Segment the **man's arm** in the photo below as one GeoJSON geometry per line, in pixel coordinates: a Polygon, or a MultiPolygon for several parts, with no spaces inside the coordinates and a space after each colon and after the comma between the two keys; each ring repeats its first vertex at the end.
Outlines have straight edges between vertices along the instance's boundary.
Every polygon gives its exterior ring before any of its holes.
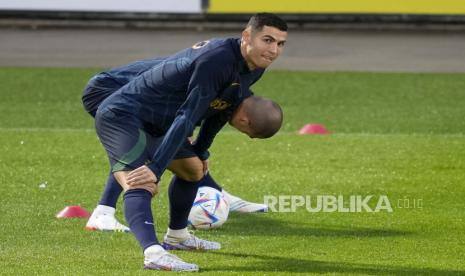
{"type": "Polygon", "coordinates": [[[201,160],[206,160],[209,158],[209,154],[208,150],[213,142],[214,139],[217,134],[224,126],[228,122],[232,115],[232,110],[225,110],[214,115],[208,118],[202,123],[198,136],[193,145],[194,150],[201,160]]]}
{"type": "Polygon", "coordinates": [[[233,105],[224,110],[219,112],[205,120],[202,125],[196,140],[193,145],[194,146],[194,150],[201,160],[205,160],[209,158],[209,154],[208,150],[213,142],[216,135],[232,117],[234,112],[240,105],[244,99],[253,96],[253,92],[248,89],[244,89],[239,86],[233,86],[226,89],[231,89],[231,90],[235,97],[230,103],[233,105]]]}
{"type": "Polygon", "coordinates": [[[164,137],[160,145],[152,158],[153,162],[148,166],[155,175],[157,179],[159,179],[188,135],[190,135],[195,127],[196,123],[199,122],[207,110],[211,101],[216,97],[218,92],[230,81],[232,70],[232,64],[228,67],[214,59],[210,58],[199,61],[195,65],[193,73],[188,88],[188,96],[184,103],[177,112],[176,117],[164,137]]]}

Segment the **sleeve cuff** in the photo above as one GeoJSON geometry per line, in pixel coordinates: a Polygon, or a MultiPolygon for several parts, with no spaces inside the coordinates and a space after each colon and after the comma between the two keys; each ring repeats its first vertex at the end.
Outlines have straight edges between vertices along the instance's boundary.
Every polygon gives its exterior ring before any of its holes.
{"type": "Polygon", "coordinates": [[[205,151],[201,152],[203,153],[197,153],[198,157],[203,161],[208,159],[210,155],[210,154],[208,150],[205,151]]]}
{"type": "Polygon", "coordinates": [[[158,167],[155,163],[152,163],[146,166],[154,173],[157,178],[157,183],[159,183],[160,182],[162,173],[158,167]]]}

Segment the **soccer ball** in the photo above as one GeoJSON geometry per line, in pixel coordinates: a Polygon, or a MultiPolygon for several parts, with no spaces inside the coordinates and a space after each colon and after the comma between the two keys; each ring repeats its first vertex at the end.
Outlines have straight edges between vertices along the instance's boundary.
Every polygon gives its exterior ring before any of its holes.
{"type": "Polygon", "coordinates": [[[189,215],[188,220],[189,224],[195,229],[200,229],[207,230],[212,228],[216,228],[222,226],[226,221],[228,217],[229,211],[229,205],[225,200],[222,193],[214,188],[208,187],[200,187],[198,191],[189,215]]]}

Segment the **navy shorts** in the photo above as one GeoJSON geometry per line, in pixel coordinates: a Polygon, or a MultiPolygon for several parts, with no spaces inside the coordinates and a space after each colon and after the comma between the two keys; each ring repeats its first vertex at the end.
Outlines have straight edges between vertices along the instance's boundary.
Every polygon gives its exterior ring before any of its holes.
{"type": "MultiPolygon", "coordinates": [[[[150,134],[150,130],[144,128],[141,121],[129,114],[123,114],[114,112],[104,107],[103,110],[99,109],[96,115],[96,128],[98,136],[106,151],[111,165],[111,172],[132,170],[144,165],[150,164],[151,159],[164,137],[160,136],[157,137],[150,134]]],[[[181,159],[185,158],[196,157],[193,147],[187,138],[176,154],[174,159],[181,159]]]]}
{"type": "Polygon", "coordinates": [[[82,101],[85,109],[91,116],[95,117],[97,109],[102,102],[109,96],[123,86],[112,79],[102,74],[99,74],[90,79],[82,94],[82,101]]]}

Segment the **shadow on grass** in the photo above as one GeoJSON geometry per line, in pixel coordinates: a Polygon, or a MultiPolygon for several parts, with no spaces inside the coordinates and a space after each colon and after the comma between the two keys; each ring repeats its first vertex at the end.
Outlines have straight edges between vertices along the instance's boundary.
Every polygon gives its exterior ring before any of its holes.
{"type": "Polygon", "coordinates": [[[295,223],[274,219],[267,214],[236,214],[232,213],[228,219],[227,223],[222,230],[226,233],[241,235],[257,236],[309,236],[324,237],[328,236],[343,237],[378,237],[403,236],[412,234],[412,232],[389,229],[378,229],[354,227],[345,226],[341,227],[334,226],[328,227],[323,227],[314,225],[310,225],[307,223],[295,223]]]}
{"type": "Polygon", "coordinates": [[[227,257],[239,258],[238,263],[243,262],[244,258],[257,260],[254,263],[248,262],[241,266],[241,265],[222,267],[211,267],[202,271],[217,271],[254,272],[282,272],[305,273],[348,273],[359,274],[382,275],[464,275],[465,271],[451,270],[444,270],[429,268],[416,268],[397,266],[393,266],[366,264],[335,262],[316,261],[284,257],[250,254],[245,254],[221,252],[211,252],[211,254],[220,255],[227,257]]]}

